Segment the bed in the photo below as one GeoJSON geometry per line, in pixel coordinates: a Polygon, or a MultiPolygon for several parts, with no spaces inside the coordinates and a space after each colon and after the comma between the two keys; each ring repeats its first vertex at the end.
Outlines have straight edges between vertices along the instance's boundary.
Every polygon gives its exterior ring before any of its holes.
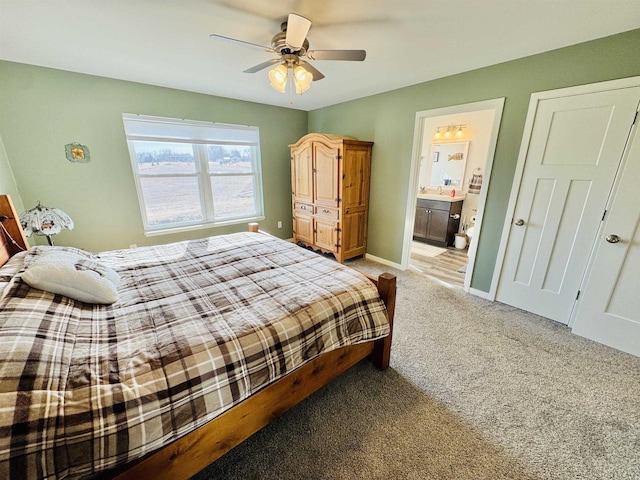
{"type": "Polygon", "coordinates": [[[0,470],[1,478],[189,478],[345,370],[369,355],[380,370],[388,368],[395,297],[395,277],[386,273],[374,280],[304,249],[255,231],[216,237],[161,246],[88,254],[69,247],[56,247],[55,251],[84,256],[81,261],[97,263],[119,274],[117,302],[96,306],[30,287],[25,280],[27,272],[52,251],[52,247],[28,247],[9,197],[0,195],[1,238],[0,255],[0,289],[5,294],[0,302],[0,470]]]}

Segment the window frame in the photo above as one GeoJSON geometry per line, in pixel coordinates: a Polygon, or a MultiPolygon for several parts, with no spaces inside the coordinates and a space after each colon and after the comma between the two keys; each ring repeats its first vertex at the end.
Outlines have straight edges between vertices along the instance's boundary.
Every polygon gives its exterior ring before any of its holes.
{"type": "Polygon", "coordinates": [[[131,114],[122,114],[126,138],[145,236],[150,236],[257,221],[265,220],[264,207],[259,127],[210,122],[131,114]],[[203,218],[199,220],[186,221],[167,224],[150,225],[142,184],[143,178],[195,178],[198,184],[200,209],[203,218]],[[135,142],[142,142],[171,143],[179,143],[192,146],[195,170],[193,173],[159,173],[143,174],[139,173],[135,142]],[[256,141],[205,140],[193,138],[131,134],[127,132],[126,120],[165,124],[173,124],[185,127],[213,128],[217,130],[228,128],[236,131],[243,130],[255,132],[256,141]],[[221,217],[217,215],[214,199],[215,193],[211,184],[214,177],[248,177],[252,177],[254,211],[253,215],[229,216],[221,217]],[[210,171],[208,149],[210,145],[225,146],[252,147],[251,164],[251,172],[227,172],[217,173],[210,171]]]}

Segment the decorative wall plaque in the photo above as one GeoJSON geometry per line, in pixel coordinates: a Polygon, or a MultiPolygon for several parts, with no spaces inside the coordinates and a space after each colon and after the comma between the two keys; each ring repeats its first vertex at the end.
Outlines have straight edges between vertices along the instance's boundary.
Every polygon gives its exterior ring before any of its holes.
{"type": "Polygon", "coordinates": [[[70,162],[79,163],[86,163],[90,161],[90,153],[88,147],[77,143],[71,143],[66,145],[65,144],[65,149],[66,157],[70,162]]]}

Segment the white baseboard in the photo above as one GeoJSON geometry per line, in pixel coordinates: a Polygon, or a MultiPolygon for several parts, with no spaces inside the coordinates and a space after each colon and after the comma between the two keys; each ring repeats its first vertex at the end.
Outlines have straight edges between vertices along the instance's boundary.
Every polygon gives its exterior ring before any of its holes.
{"type": "Polygon", "coordinates": [[[404,270],[400,264],[393,262],[389,260],[372,255],[366,252],[365,257],[366,259],[374,261],[400,270],[404,270]]]}
{"type": "Polygon", "coordinates": [[[494,297],[493,299],[492,296],[489,292],[485,292],[477,289],[471,288],[469,288],[469,293],[476,296],[492,301],[494,301],[494,297]]]}

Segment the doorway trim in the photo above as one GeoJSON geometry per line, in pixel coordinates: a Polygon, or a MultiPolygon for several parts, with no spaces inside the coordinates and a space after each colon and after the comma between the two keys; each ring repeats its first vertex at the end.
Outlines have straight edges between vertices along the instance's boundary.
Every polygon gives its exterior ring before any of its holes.
{"type": "MultiPolygon", "coordinates": [[[[486,110],[493,110],[492,126],[484,171],[483,186],[479,195],[475,226],[475,235],[479,238],[481,232],[482,220],[495,153],[498,135],[504,106],[505,97],[427,110],[416,112],[414,131],[414,138],[406,207],[405,227],[403,245],[401,266],[403,270],[408,268],[409,263],[417,200],[420,160],[425,124],[425,119],[447,115],[486,110]]],[[[477,250],[477,240],[469,247],[467,272],[465,277],[463,290],[486,298],[487,293],[470,288],[477,250]]]]}
{"type": "MultiPolygon", "coordinates": [[[[504,223],[488,298],[495,300],[504,262],[511,226],[524,171],[526,157],[528,152],[538,105],[541,100],[566,97],[640,86],[640,76],[613,80],[532,93],[530,99],[520,148],[504,223]]],[[[570,316],[570,327],[572,323],[573,312],[570,316]]]]}

